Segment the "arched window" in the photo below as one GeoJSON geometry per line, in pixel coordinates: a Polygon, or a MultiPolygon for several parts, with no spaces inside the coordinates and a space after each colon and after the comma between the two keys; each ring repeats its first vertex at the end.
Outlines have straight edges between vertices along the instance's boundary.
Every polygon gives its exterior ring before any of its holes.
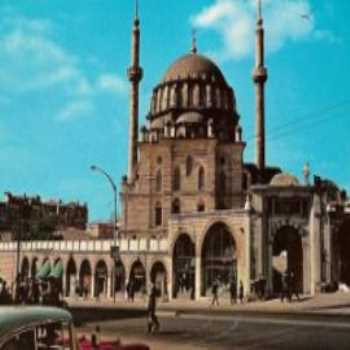
{"type": "Polygon", "coordinates": [[[199,168],[198,177],[198,190],[201,191],[204,189],[205,185],[205,177],[204,168],[202,167],[199,168]]]}
{"type": "Polygon", "coordinates": [[[226,176],[224,172],[225,171],[221,171],[220,176],[220,184],[221,192],[224,193],[226,192],[226,176]]]}
{"type": "Polygon", "coordinates": [[[197,211],[200,212],[204,212],[205,210],[205,206],[204,202],[200,201],[197,205],[197,211]]]}
{"type": "Polygon", "coordinates": [[[206,85],[206,107],[212,107],[212,92],[211,85],[206,85]]]}
{"type": "Polygon", "coordinates": [[[173,186],[172,186],[174,191],[179,191],[181,187],[181,175],[180,168],[178,166],[174,169],[173,178],[173,186]]]}
{"type": "Polygon", "coordinates": [[[242,184],[243,190],[247,190],[248,188],[248,177],[246,173],[243,173],[242,184]]]}
{"type": "Polygon", "coordinates": [[[161,192],[162,190],[162,176],[160,168],[157,172],[156,177],[156,192],[161,192]]]}
{"type": "Polygon", "coordinates": [[[193,166],[193,158],[189,155],[186,160],[186,176],[190,176],[192,172],[193,166]]]}
{"type": "Polygon", "coordinates": [[[160,202],[157,202],[155,208],[155,225],[157,226],[161,226],[162,224],[162,207],[160,202]]]}
{"type": "Polygon", "coordinates": [[[182,107],[188,107],[189,102],[188,89],[188,85],[189,84],[185,83],[182,88],[182,107]]]}
{"type": "Polygon", "coordinates": [[[196,84],[193,88],[193,93],[192,91],[193,95],[192,104],[194,107],[198,107],[200,104],[200,88],[198,84],[196,84]]]}
{"type": "Polygon", "coordinates": [[[180,203],[179,199],[176,198],[172,203],[172,213],[175,214],[179,214],[181,211],[180,203]]]}

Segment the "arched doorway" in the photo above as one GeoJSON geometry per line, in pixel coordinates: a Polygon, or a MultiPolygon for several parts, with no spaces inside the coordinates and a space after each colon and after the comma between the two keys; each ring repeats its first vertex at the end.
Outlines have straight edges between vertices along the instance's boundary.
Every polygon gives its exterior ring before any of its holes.
{"type": "Polygon", "coordinates": [[[34,257],[32,261],[31,268],[31,277],[34,278],[36,277],[37,271],[38,258],[36,257],[34,257]]]}
{"type": "Polygon", "coordinates": [[[82,296],[86,299],[91,293],[91,283],[92,275],[90,262],[88,260],[84,260],[81,264],[79,274],[79,289],[82,296]]]}
{"type": "Polygon", "coordinates": [[[30,267],[29,261],[27,257],[24,257],[22,261],[21,268],[21,276],[23,279],[27,279],[29,277],[30,267]]]}
{"type": "Polygon", "coordinates": [[[151,270],[150,277],[152,284],[156,286],[157,290],[161,291],[160,292],[160,295],[164,297],[168,295],[167,288],[167,275],[165,267],[163,263],[159,261],[153,265],[151,270]]]}
{"type": "Polygon", "coordinates": [[[195,289],[195,246],[188,234],[181,234],[178,238],[175,244],[173,254],[173,298],[189,298],[194,299],[195,289]]]}
{"type": "Polygon", "coordinates": [[[107,297],[108,293],[108,287],[107,289],[108,279],[108,269],[106,264],[104,260],[99,260],[97,264],[96,263],[95,276],[95,295],[97,298],[102,297],[100,296],[107,297]]]}
{"type": "Polygon", "coordinates": [[[146,292],[146,274],[145,269],[141,261],[137,259],[133,264],[131,268],[129,282],[132,285],[133,293],[140,293],[145,294],[146,292]]]}
{"type": "MultiPolygon", "coordinates": [[[[126,280],[125,268],[122,261],[120,260],[118,260],[115,265],[115,293],[119,294],[118,293],[123,295],[125,290],[125,278],[126,280]]],[[[112,287],[112,291],[113,293],[113,289],[112,287]]]]}
{"type": "Polygon", "coordinates": [[[66,296],[70,297],[74,296],[77,290],[78,283],[77,282],[77,271],[76,264],[73,258],[71,257],[68,262],[66,270],[66,296]]]}
{"type": "Polygon", "coordinates": [[[273,248],[273,292],[278,295],[281,291],[282,283],[282,277],[284,273],[293,274],[294,282],[299,292],[303,292],[303,257],[302,240],[297,230],[290,226],[285,226],[280,229],[274,237],[273,248]]]}
{"type": "Polygon", "coordinates": [[[202,296],[210,295],[213,284],[216,280],[218,282],[221,289],[228,294],[229,286],[232,281],[237,287],[237,268],[236,247],[235,242],[231,233],[226,225],[222,223],[218,223],[211,226],[206,235],[202,248],[202,290],[201,292],[202,296]]]}
{"type": "Polygon", "coordinates": [[[338,282],[343,283],[350,287],[350,229],[350,220],[343,223],[338,232],[337,237],[336,248],[338,252],[338,282]]]}

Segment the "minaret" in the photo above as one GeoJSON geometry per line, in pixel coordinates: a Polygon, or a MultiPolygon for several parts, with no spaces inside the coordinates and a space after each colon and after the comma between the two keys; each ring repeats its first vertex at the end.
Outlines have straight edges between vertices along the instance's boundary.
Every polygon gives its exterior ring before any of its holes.
{"type": "Polygon", "coordinates": [[[253,73],[253,79],[255,84],[256,96],[256,163],[259,170],[263,170],[265,167],[265,106],[264,87],[268,77],[267,70],[264,66],[264,34],[263,21],[261,7],[261,0],[257,0],[257,14],[256,37],[256,62],[255,67],[253,73]]]}
{"type": "Polygon", "coordinates": [[[135,166],[137,162],[138,134],[138,125],[139,103],[139,84],[142,79],[143,71],[139,64],[140,58],[140,23],[138,13],[138,1],[136,0],[136,5],[135,16],[133,25],[131,55],[131,65],[128,71],[128,78],[131,83],[130,100],[129,130],[129,142],[128,175],[128,179],[131,183],[133,179],[135,166]]]}

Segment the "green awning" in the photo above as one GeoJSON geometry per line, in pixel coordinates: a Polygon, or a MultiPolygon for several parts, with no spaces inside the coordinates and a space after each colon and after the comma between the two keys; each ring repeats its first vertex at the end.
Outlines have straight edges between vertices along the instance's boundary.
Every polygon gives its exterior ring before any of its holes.
{"type": "Polygon", "coordinates": [[[36,275],[36,278],[40,279],[44,279],[48,277],[51,271],[51,266],[50,261],[46,261],[40,268],[36,275]]]}
{"type": "Polygon", "coordinates": [[[49,273],[49,278],[56,278],[58,279],[63,277],[64,268],[63,265],[62,261],[60,261],[56,263],[52,269],[50,275],[49,273]]]}

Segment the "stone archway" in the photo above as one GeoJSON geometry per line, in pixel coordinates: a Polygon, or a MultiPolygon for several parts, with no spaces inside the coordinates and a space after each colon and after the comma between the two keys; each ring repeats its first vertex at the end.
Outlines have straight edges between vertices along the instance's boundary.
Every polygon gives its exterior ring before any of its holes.
{"type": "Polygon", "coordinates": [[[138,258],[132,265],[131,267],[129,279],[129,284],[133,285],[132,286],[132,290],[133,294],[138,293],[145,294],[146,292],[146,271],[144,266],[141,261],[138,258]]]}
{"type": "Polygon", "coordinates": [[[164,297],[168,295],[167,286],[167,279],[168,281],[167,273],[166,269],[164,265],[161,261],[158,261],[153,264],[150,274],[150,279],[153,285],[155,285],[158,291],[159,290],[160,291],[160,295],[164,297]]]}
{"type": "Polygon", "coordinates": [[[342,225],[337,233],[336,238],[337,236],[336,243],[336,248],[338,259],[338,282],[343,283],[350,287],[350,253],[349,255],[350,249],[350,220],[346,220],[342,225]]]}
{"type": "Polygon", "coordinates": [[[90,294],[91,296],[92,289],[91,291],[92,283],[92,271],[91,266],[89,261],[85,259],[86,260],[83,260],[80,266],[79,275],[79,289],[81,293],[81,295],[86,299],[90,294]]]}
{"type": "Polygon", "coordinates": [[[32,259],[31,270],[31,277],[34,278],[35,278],[37,273],[38,267],[38,259],[39,258],[35,257],[32,259]]]}
{"type": "Polygon", "coordinates": [[[237,289],[237,264],[236,243],[228,227],[223,223],[215,223],[210,227],[205,236],[201,252],[202,261],[201,272],[202,285],[201,286],[201,295],[206,296],[210,295],[213,284],[216,280],[218,283],[222,290],[228,294],[230,283],[234,283],[237,289]]]}
{"type": "Polygon", "coordinates": [[[278,230],[274,237],[273,244],[273,257],[272,261],[273,275],[272,285],[274,294],[279,294],[281,291],[283,274],[286,273],[293,276],[294,281],[293,283],[298,290],[298,291],[303,292],[303,252],[302,238],[299,234],[298,230],[291,226],[284,226],[278,230]]]}
{"type": "Polygon", "coordinates": [[[20,271],[21,276],[23,279],[27,279],[29,277],[30,269],[29,259],[25,256],[22,261],[21,266],[21,273],[20,271]]]}
{"type": "Polygon", "coordinates": [[[66,281],[66,293],[65,293],[67,297],[72,296],[73,296],[78,292],[77,269],[76,264],[73,258],[74,257],[70,257],[67,264],[66,271],[66,277],[65,275],[66,281]]]}
{"type": "Polygon", "coordinates": [[[174,246],[173,253],[173,298],[189,298],[194,299],[195,295],[195,246],[191,239],[189,235],[184,233],[179,236],[176,241],[174,246]]]}
{"type": "MultiPolygon", "coordinates": [[[[123,263],[121,260],[117,260],[115,264],[115,278],[114,282],[115,286],[114,285],[115,291],[116,295],[120,294],[123,296],[125,291],[126,275],[125,268],[123,263]]],[[[113,295],[113,286],[112,288],[112,297],[113,295]]]]}
{"type": "Polygon", "coordinates": [[[106,262],[103,260],[99,260],[96,265],[95,274],[95,295],[98,299],[101,295],[103,297],[107,297],[108,295],[108,270],[106,262]]]}

